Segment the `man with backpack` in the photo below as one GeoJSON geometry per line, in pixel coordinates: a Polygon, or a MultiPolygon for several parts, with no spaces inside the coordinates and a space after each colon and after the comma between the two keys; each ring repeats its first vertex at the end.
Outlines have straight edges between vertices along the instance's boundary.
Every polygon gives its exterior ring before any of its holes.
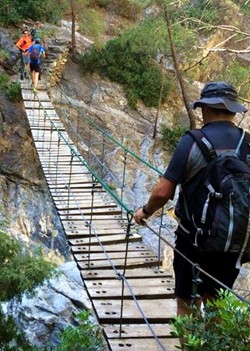
{"type": "Polygon", "coordinates": [[[40,40],[38,37],[35,41],[34,45],[33,45],[28,49],[27,54],[31,55],[30,56],[30,65],[31,77],[33,84],[35,94],[37,91],[38,79],[39,77],[41,60],[45,57],[45,48],[40,44],[40,40]]]}
{"type": "MultiPolygon", "coordinates": [[[[180,140],[175,150],[163,177],[153,190],[146,205],[136,211],[134,217],[136,223],[142,225],[156,211],[165,205],[169,199],[173,199],[177,184],[180,184],[181,188],[175,212],[180,222],[176,231],[176,248],[192,262],[198,265],[210,275],[231,289],[239,272],[240,265],[250,260],[250,225],[249,217],[250,195],[250,135],[234,124],[233,120],[236,113],[244,113],[248,110],[237,101],[238,97],[237,91],[232,85],[225,82],[210,82],[204,86],[200,98],[191,105],[192,109],[201,108],[204,125],[201,129],[187,132],[180,140]]],[[[190,307],[196,298],[196,305],[200,306],[201,302],[211,301],[217,297],[217,292],[222,286],[205,274],[200,274],[201,283],[197,285],[197,295],[193,297],[194,269],[192,264],[176,251],[174,253],[175,293],[177,300],[177,313],[181,315],[190,314],[190,307]]]]}

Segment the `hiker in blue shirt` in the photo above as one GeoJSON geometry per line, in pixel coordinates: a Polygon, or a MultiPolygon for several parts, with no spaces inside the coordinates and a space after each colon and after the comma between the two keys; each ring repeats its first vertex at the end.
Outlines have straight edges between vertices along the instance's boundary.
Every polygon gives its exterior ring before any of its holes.
{"type": "Polygon", "coordinates": [[[39,78],[40,69],[40,65],[43,57],[44,59],[45,55],[45,49],[40,43],[40,39],[38,38],[36,38],[35,42],[27,51],[28,54],[30,54],[30,65],[31,77],[34,87],[34,92],[37,92],[38,76],[39,78]]]}

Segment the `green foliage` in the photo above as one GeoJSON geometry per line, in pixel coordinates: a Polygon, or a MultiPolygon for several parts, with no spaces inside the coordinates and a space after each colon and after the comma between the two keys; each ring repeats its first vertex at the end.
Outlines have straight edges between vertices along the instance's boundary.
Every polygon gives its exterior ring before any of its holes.
{"type": "Polygon", "coordinates": [[[57,6],[54,6],[54,0],[28,0],[24,1],[14,0],[2,0],[0,8],[0,25],[4,26],[9,25],[14,25],[28,18],[35,20],[39,19],[45,21],[55,22],[63,17],[65,11],[67,6],[67,0],[57,0],[57,6]]]}
{"type": "Polygon", "coordinates": [[[134,20],[138,19],[140,14],[141,14],[142,8],[138,2],[131,0],[112,0],[109,5],[108,8],[116,13],[116,14],[129,19],[134,20]]]}
{"type": "Polygon", "coordinates": [[[120,38],[123,43],[129,42],[131,46],[133,51],[143,51],[153,58],[155,58],[159,50],[164,53],[169,53],[169,43],[167,39],[167,30],[165,21],[162,15],[154,18],[149,17],[140,22],[136,27],[126,30],[120,38]]]}
{"type": "Polygon", "coordinates": [[[98,45],[98,42],[102,32],[103,34],[105,29],[105,28],[103,20],[99,12],[92,8],[93,9],[86,8],[83,12],[81,18],[81,22],[79,25],[80,32],[87,37],[88,37],[95,41],[96,45],[98,45]]]}
{"type": "Polygon", "coordinates": [[[249,304],[239,301],[232,293],[220,290],[219,298],[212,303],[207,304],[204,316],[198,309],[194,307],[191,316],[177,316],[173,324],[175,330],[174,335],[185,339],[184,351],[186,350],[199,351],[219,351],[223,350],[238,351],[249,351],[250,333],[250,309],[249,304]]]}
{"type": "Polygon", "coordinates": [[[101,7],[107,9],[108,5],[110,4],[110,0],[90,0],[90,6],[93,7],[101,7]]]}
{"type": "Polygon", "coordinates": [[[5,94],[7,98],[12,102],[20,102],[22,99],[21,91],[21,87],[19,82],[12,82],[7,86],[5,94]]]}
{"type": "Polygon", "coordinates": [[[164,79],[163,88],[163,101],[165,100],[171,88],[171,78],[167,77],[166,74],[162,77],[162,73],[159,68],[150,58],[145,52],[133,49],[129,42],[125,42],[119,39],[115,39],[108,42],[105,48],[101,49],[94,48],[87,54],[83,57],[82,64],[83,72],[92,71],[98,71],[113,81],[123,84],[130,106],[135,107],[137,99],[142,99],[146,106],[152,106],[157,107],[160,93],[162,79],[164,79]]]}
{"type": "Polygon", "coordinates": [[[239,88],[239,95],[240,95],[248,99],[250,98],[250,82],[248,76],[249,68],[247,67],[243,67],[238,60],[232,60],[231,61],[228,66],[226,66],[223,72],[218,76],[218,80],[225,80],[226,76],[226,80],[236,87],[239,88]]]}
{"type": "Polygon", "coordinates": [[[41,249],[32,252],[21,246],[21,244],[1,230],[0,233],[0,260],[1,264],[0,271],[0,301],[7,301],[13,298],[20,298],[24,292],[32,294],[34,288],[41,284],[45,279],[52,276],[55,265],[52,263],[44,260],[41,249]]]}
{"type": "Polygon", "coordinates": [[[0,91],[2,91],[6,89],[7,85],[8,85],[9,79],[8,75],[4,73],[0,73],[0,91]]]}
{"type": "MultiPolygon", "coordinates": [[[[19,299],[25,293],[33,294],[34,289],[46,279],[52,276],[55,266],[54,264],[44,260],[41,250],[31,251],[23,247],[20,242],[13,238],[2,230],[3,223],[0,223],[0,260],[1,264],[0,269],[0,303],[14,298],[19,299]]],[[[5,316],[0,306],[0,350],[5,351],[32,351],[33,349],[25,339],[24,335],[20,332],[14,321],[11,317],[5,316]]]]}
{"type": "Polygon", "coordinates": [[[1,49],[0,50],[0,63],[6,59],[8,59],[10,56],[9,52],[7,50],[1,49]]]}
{"type": "Polygon", "coordinates": [[[186,128],[180,125],[177,125],[172,128],[168,128],[166,125],[162,125],[161,127],[162,139],[164,143],[166,149],[172,151],[174,150],[177,144],[181,137],[187,130],[186,128]]]}
{"type": "MultiPolygon", "coordinates": [[[[180,15],[187,18],[189,17],[192,18],[200,19],[200,21],[213,25],[218,25],[220,20],[220,14],[219,7],[215,5],[212,1],[202,0],[190,4],[190,1],[187,2],[186,6],[182,7],[180,11],[180,15]]],[[[217,4],[218,6],[218,1],[217,4]]]]}
{"type": "Polygon", "coordinates": [[[8,316],[5,316],[1,308],[0,309],[0,331],[1,329],[0,338],[0,350],[3,351],[32,351],[33,349],[25,339],[24,334],[19,331],[17,326],[15,322],[12,317],[8,316]]]}
{"type": "Polygon", "coordinates": [[[246,16],[250,16],[250,2],[245,0],[235,0],[237,1],[233,1],[240,7],[242,13],[246,16]]]}
{"type": "Polygon", "coordinates": [[[100,328],[90,322],[89,318],[90,314],[88,311],[81,311],[77,316],[79,322],[78,326],[74,327],[70,326],[63,331],[60,336],[60,345],[56,347],[53,347],[53,351],[104,351],[104,344],[102,334],[100,328]]]}

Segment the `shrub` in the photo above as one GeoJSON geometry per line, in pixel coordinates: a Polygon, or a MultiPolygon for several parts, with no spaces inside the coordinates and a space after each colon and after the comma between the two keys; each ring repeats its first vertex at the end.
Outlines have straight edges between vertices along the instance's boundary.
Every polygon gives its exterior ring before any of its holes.
{"type": "Polygon", "coordinates": [[[6,50],[2,49],[0,49],[0,63],[9,58],[10,57],[10,53],[6,50]]]}
{"type": "MultiPolygon", "coordinates": [[[[45,260],[40,249],[36,250],[29,250],[22,246],[20,242],[13,238],[2,230],[4,224],[0,221],[0,260],[1,264],[0,269],[0,302],[8,301],[14,298],[18,299],[22,297],[23,293],[33,294],[35,288],[43,282],[47,278],[51,277],[54,273],[55,265],[52,263],[45,260]]],[[[12,318],[4,315],[2,308],[0,307],[0,350],[5,351],[14,351],[18,350],[23,351],[30,351],[34,349],[25,341],[25,337],[19,330],[12,318]]]]}
{"type": "Polygon", "coordinates": [[[21,351],[33,351],[33,347],[29,345],[29,344],[26,340],[24,334],[19,331],[17,326],[13,318],[9,316],[5,316],[1,308],[0,309],[0,331],[1,329],[0,338],[0,350],[3,351],[17,351],[17,344],[18,346],[18,350],[21,351]]]}
{"type": "Polygon", "coordinates": [[[88,311],[81,311],[77,316],[79,325],[75,327],[69,326],[63,331],[60,336],[60,345],[57,347],[53,347],[53,351],[70,351],[74,350],[81,351],[105,351],[104,343],[101,331],[99,327],[90,322],[89,318],[90,314],[88,311]]]}
{"type": "Polygon", "coordinates": [[[180,125],[177,125],[172,128],[168,128],[166,125],[162,125],[161,128],[162,135],[162,139],[164,143],[166,149],[172,151],[174,150],[177,144],[181,137],[187,130],[186,128],[180,125]]]}
{"type": "Polygon", "coordinates": [[[233,85],[237,87],[240,87],[239,92],[240,95],[248,99],[249,99],[250,95],[249,93],[250,89],[250,84],[249,80],[248,75],[249,68],[241,66],[241,64],[236,60],[231,60],[230,64],[226,67],[224,69],[222,73],[218,76],[218,80],[225,80],[225,76],[227,81],[228,81],[233,85]]]}
{"type": "Polygon", "coordinates": [[[79,26],[80,30],[81,33],[87,37],[88,37],[92,38],[98,45],[98,41],[105,29],[104,22],[99,12],[98,12],[94,9],[92,9],[86,8],[83,12],[81,16],[81,22],[79,26]]]}
{"type": "Polygon", "coordinates": [[[28,18],[37,19],[45,21],[55,22],[62,18],[65,12],[66,8],[66,2],[63,0],[57,0],[57,6],[54,6],[54,0],[28,0],[24,2],[17,0],[2,0],[0,8],[0,25],[15,25],[28,18]]]}
{"type": "Polygon", "coordinates": [[[20,298],[24,292],[32,293],[33,289],[53,274],[54,263],[44,260],[41,249],[31,251],[21,246],[21,244],[4,232],[0,230],[0,260],[1,264],[0,271],[0,301],[7,301],[13,298],[20,298]]]}
{"type": "MultiPolygon", "coordinates": [[[[162,78],[162,73],[156,64],[152,61],[147,53],[139,50],[133,50],[132,46],[129,41],[126,42],[119,39],[110,40],[103,49],[92,49],[82,60],[82,68],[85,73],[88,69],[92,71],[96,70],[107,77],[111,80],[121,84],[123,84],[129,103],[132,108],[136,107],[136,102],[139,98],[144,102],[146,106],[152,106],[157,107],[160,93],[162,78]]],[[[163,100],[164,102],[171,88],[171,79],[165,74],[163,78],[163,100]]]]}
{"type": "Polygon", "coordinates": [[[4,73],[0,73],[0,91],[2,91],[6,89],[9,81],[9,79],[8,75],[4,73]]]}
{"type": "Polygon", "coordinates": [[[131,0],[114,0],[109,2],[108,8],[110,11],[114,11],[116,14],[128,19],[135,20],[137,20],[141,14],[142,8],[138,2],[131,0]]]}
{"type": "Polygon", "coordinates": [[[16,82],[13,82],[7,86],[6,94],[5,92],[7,98],[12,102],[20,102],[22,100],[21,89],[20,83],[16,82]]]}
{"type": "Polygon", "coordinates": [[[177,316],[173,324],[174,330],[173,335],[186,339],[183,350],[201,351],[219,351],[224,350],[249,351],[250,333],[250,320],[249,305],[246,303],[238,300],[232,293],[220,290],[219,298],[212,303],[208,303],[204,315],[201,311],[194,307],[191,316],[177,316]]]}

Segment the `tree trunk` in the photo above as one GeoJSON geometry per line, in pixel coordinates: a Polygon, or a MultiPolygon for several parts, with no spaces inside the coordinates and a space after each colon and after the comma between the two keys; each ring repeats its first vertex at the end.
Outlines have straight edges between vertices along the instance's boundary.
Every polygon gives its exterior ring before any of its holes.
{"type": "Polygon", "coordinates": [[[168,10],[168,6],[165,2],[164,7],[164,14],[168,32],[168,37],[170,45],[173,62],[175,68],[176,74],[180,87],[184,104],[187,111],[190,123],[190,129],[194,129],[196,126],[196,122],[195,117],[191,109],[190,109],[185,87],[181,71],[180,71],[175,47],[172,35],[171,24],[168,10]]]}
{"type": "Polygon", "coordinates": [[[75,58],[76,54],[76,38],[75,34],[76,30],[76,23],[75,6],[75,0],[71,0],[71,16],[72,24],[71,31],[71,35],[72,53],[72,57],[75,58]]]}

